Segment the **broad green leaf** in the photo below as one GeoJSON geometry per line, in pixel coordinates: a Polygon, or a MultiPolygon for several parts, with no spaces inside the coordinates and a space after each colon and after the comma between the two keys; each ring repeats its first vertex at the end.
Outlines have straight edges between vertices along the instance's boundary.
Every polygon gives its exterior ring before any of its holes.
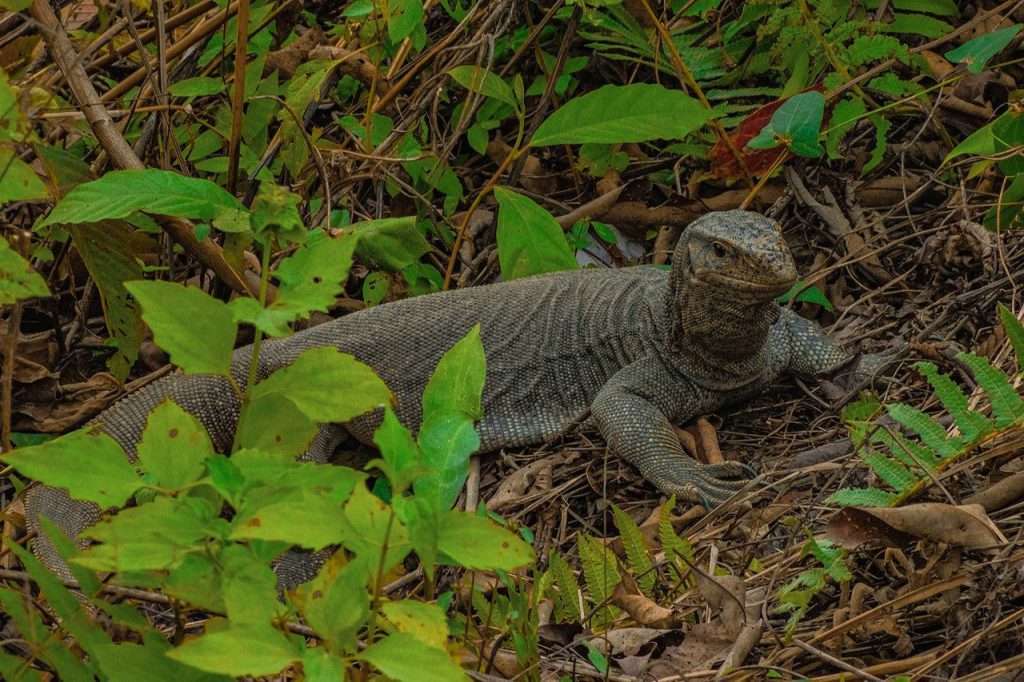
{"type": "Polygon", "coordinates": [[[446,616],[445,612],[434,603],[427,603],[410,599],[391,602],[386,602],[381,606],[381,610],[385,616],[395,627],[398,631],[408,633],[424,644],[444,650],[446,646],[448,629],[446,616]]]}
{"type": "MultiPolygon", "coordinates": [[[[0,67],[0,141],[20,141],[21,137],[19,133],[20,113],[16,96],[8,81],[7,74],[0,67]]],[[[17,2],[21,0],[5,0],[17,2]]]]}
{"type": "Polygon", "coordinates": [[[358,657],[369,662],[388,677],[398,682],[462,682],[469,679],[465,673],[452,659],[445,650],[427,645],[408,633],[398,632],[391,634],[366,648],[358,657]]]}
{"type": "Polygon", "coordinates": [[[514,533],[498,525],[490,519],[470,513],[454,510],[450,510],[444,517],[439,527],[438,540],[438,549],[459,565],[467,568],[486,570],[510,570],[526,565],[535,559],[532,548],[514,533]]]}
{"type": "Polygon", "coordinates": [[[303,678],[305,682],[337,682],[345,679],[346,674],[344,659],[333,655],[324,647],[308,648],[303,650],[302,666],[303,678]]]}
{"type": "Polygon", "coordinates": [[[969,72],[976,74],[980,73],[991,59],[1008,45],[1020,31],[1024,24],[1016,24],[1012,26],[996,30],[968,41],[959,47],[944,54],[945,58],[954,63],[965,63],[969,72]]]}
{"type": "Polygon", "coordinates": [[[889,507],[898,499],[897,495],[883,490],[872,488],[864,489],[842,489],[831,495],[827,501],[832,504],[844,506],[889,507]]]}
{"type": "Polygon", "coordinates": [[[10,305],[18,301],[36,297],[45,297],[50,293],[43,278],[9,244],[5,238],[0,238],[0,305],[10,305]]]}
{"type": "Polygon", "coordinates": [[[251,399],[256,400],[274,394],[280,394],[290,400],[309,418],[321,423],[343,423],[391,402],[392,396],[387,387],[371,368],[351,355],[343,353],[331,347],[321,347],[308,350],[297,357],[292,364],[277,371],[251,389],[251,399]]]}
{"type": "Polygon", "coordinates": [[[306,228],[299,213],[298,207],[303,198],[286,188],[273,182],[263,182],[252,204],[250,222],[252,231],[257,235],[261,235],[265,232],[271,232],[280,240],[290,242],[303,242],[307,235],[306,228]]]}
{"type": "Polygon", "coordinates": [[[336,650],[350,650],[355,648],[357,635],[364,625],[369,615],[369,597],[368,586],[371,578],[367,562],[347,560],[344,552],[340,551],[330,557],[313,580],[298,587],[291,595],[291,600],[298,608],[307,623],[336,650]]]}
{"type": "Polygon", "coordinates": [[[400,494],[425,470],[419,448],[408,429],[401,424],[391,407],[386,407],[380,425],[374,433],[373,440],[382,456],[383,463],[381,467],[387,475],[393,491],[400,494]]]}
{"type": "Polygon", "coordinates": [[[799,94],[790,98],[774,112],[768,124],[763,127],[758,135],[747,144],[752,149],[770,149],[784,144],[792,153],[802,156],[814,158],[820,157],[823,151],[818,141],[824,111],[825,99],[821,92],[814,91],[799,94]]]}
{"type": "Polygon", "coordinates": [[[948,23],[926,15],[897,13],[891,22],[880,24],[878,29],[885,33],[911,34],[924,36],[930,38],[936,38],[944,35],[952,31],[953,27],[948,23]]]}
{"type": "Polygon", "coordinates": [[[172,96],[183,97],[205,96],[219,94],[225,91],[225,84],[222,79],[201,76],[178,81],[171,84],[168,90],[172,96]]]}
{"type": "Polygon", "coordinates": [[[299,177],[309,157],[309,148],[304,136],[291,112],[297,113],[300,123],[303,114],[312,103],[319,99],[323,86],[330,74],[340,61],[313,60],[300,65],[293,76],[287,81],[286,104],[278,113],[280,123],[279,134],[283,140],[282,159],[293,177],[299,177]]]}
{"type": "Polygon", "coordinates": [[[472,418],[453,413],[443,413],[424,421],[421,426],[418,442],[422,453],[424,465],[429,473],[416,478],[414,488],[416,494],[432,502],[440,511],[450,508],[456,500],[468,474],[468,461],[470,456],[479,449],[480,440],[472,418]]]}
{"type": "Polygon", "coordinates": [[[270,566],[249,546],[235,543],[227,545],[221,553],[219,561],[223,575],[222,584],[227,615],[233,626],[259,626],[270,624],[275,618],[288,616],[284,606],[278,602],[277,578],[270,566]]]}
{"type": "MultiPolygon", "coordinates": [[[[93,682],[96,672],[73,654],[63,641],[57,641],[52,635],[52,630],[42,621],[41,612],[30,596],[5,587],[0,587],[0,611],[15,625],[20,637],[34,646],[34,655],[54,668],[60,679],[69,682],[93,682]]],[[[0,658],[0,675],[11,682],[35,682],[41,679],[29,665],[26,660],[3,654],[0,658]]]]}
{"type": "Polygon", "coordinates": [[[144,483],[138,476],[121,447],[107,434],[93,434],[80,430],[33,447],[20,449],[1,455],[0,459],[13,466],[22,474],[50,486],[67,489],[73,498],[94,502],[104,508],[122,506],[144,483]]]}
{"type": "Polygon", "coordinates": [[[124,510],[83,531],[83,536],[96,540],[103,544],[92,544],[72,561],[95,571],[142,571],[170,569],[179,564],[189,553],[204,553],[203,539],[222,536],[227,522],[220,518],[210,504],[201,499],[193,497],[172,498],[159,496],[151,502],[124,510]]]}
{"type": "Polygon", "coordinates": [[[144,278],[140,255],[150,250],[154,243],[147,235],[132,229],[123,221],[104,221],[73,226],[71,232],[76,247],[99,290],[107,328],[118,349],[107,361],[108,368],[119,380],[125,380],[135,362],[145,331],[138,302],[128,293],[125,283],[144,278]]]}
{"type": "Polygon", "coordinates": [[[983,219],[983,223],[986,228],[992,231],[998,232],[1021,228],[1024,212],[1024,174],[1014,177],[1008,185],[1004,185],[998,197],[997,203],[988,210],[983,219]]]}
{"type": "Polygon", "coordinates": [[[1012,345],[1017,361],[1018,371],[1024,371],[1024,327],[1011,310],[1001,303],[997,305],[997,310],[1000,321],[1005,333],[1012,345]]]}
{"type": "Polygon", "coordinates": [[[456,82],[471,91],[497,100],[516,108],[517,104],[511,88],[497,75],[478,65],[464,65],[451,68],[448,73],[456,82]]]}
{"type": "Polygon", "coordinates": [[[786,293],[781,295],[777,300],[781,303],[787,303],[792,301],[812,303],[822,306],[826,310],[831,311],[835,309],[823,291],[818,287],[814,285],[808,286],[806,282],[802,280],[798,280],[786,293]]]}
{"type": "Polygon", "coordinates": [[[204,179],[192,178],[173,172],[154,169],[110,171],[99,179],[79,185],[58,203],[46,218],[37,224],[37,228],[49,225],[96,222],[107,219],[125,218],[138,211],[209,221],[226,211],[246,211],[236,198],[214,183],[204,179]]]}
{"type": "Polygon", "coordinates": [[[142,679],[148,682],[229,682],[233,678],[207,673],[173,660],[166,655],[173,647],[160,635],[145,637],[143,645],[132,642],[110,643],[99,647],[95,653],[106,680],[113,682],[135,682],[142,679]]]}
{"type": "Polygon", "coordinates": [[[423,392],[422,405],[422,414],[426,420],[437,415],[455,413],[477,420],[483,417],[481,400],[486,374],[486,360],[482,343],[480,325],[476,324],[442,356],[423,392]]]}
{"type": "Polygon", "coordinates": [[[314,232],[304,245],[278,265],[274,272],[279,284],[277,296],[271,307],[297,311],[302,315],[315,311],[326,312],[343,290],[352,262],[353,252],[357,241],[353,235],[347,234],[337,238],[329,238],[321,232],[314,232]]]}
{"type": "Polygon", "coordinates": [[[826,137],[826,148],[829,158],[834,160],[840,158],[839,146],[843,138],[866,112],[866,107],[863,101],[859,97],[851,96],[841,101],[834,107],[826,137]]]}
{"type": "Polygon", "coordinates": [[[681,139],[702,126],[715,114],[681,91],[669,89],[655,84],[639,83],[630,85],[607,85],[573,99],[551,114],[539,127],[530,142],[531,146],[546,146],[564,144],[640,142],[657,139],[681,139]]]}
{"type": "Polygon", "coordinates": [[[365,474],[347,467],[307,462],[299,462],[271,453],[252,450],[239,450],[233,454],[229,461],[234,464],[238,472],[245,480],[246,487],[265,487],[270,494],[290,488],[303,492],[327,496],[339,503],[347,499],[359,482],[365,480],[365,474]]]}
{"type": "Polygon", "coordinates": [[[14,12],[20,11],[28,8],[31,4],[32,0],[0,0],[0,9],[2,9],[14,12]]]}
{"type": "Polygon", "coordinates": [[[152,330],[156,343],[170,355],[172,361],[188,374],[212,374],[228,376],[230,369],[236,333],[236,324],[227,305],[198,289],[164,281],[137,281],[125,283],[125,287],[141,304],[145,321],[152,330]]]}
{"type": "Polygon", "coordinates": [[[411,546],[406,528],[394,513],[392,508],[373,495],[364,485],[358,485],[346,503],[344,513],[337,520],[345,533],[344,546],[356,554],[358,559],[366,562],[371,571],[371,575],[382,575],[402,561],[411,550],[411,546]]]}
{"type": "Polygon", "coordinates": [[[997,149],[994,128],[995,120],[993,122],[977,129],[950,151],[943,161],[944,165],[957,156],[968,155],[986,156],[993,155],[997,149]]]}
{"type": "Polygon", "coordinates": [[[498,186],[494,191],[499,207],[497,238],[499,261],[503,279],[510,280],[550,272],[576,269],[578,266],[561,227],[547,211],[531,199],[508,188],[498,186]]]}
{"type": "Polygon", "coordinates": [[[230,538],[236,540],[257,540],[280,541],[298,545],[308,549],[318,550],[330,545],[344,542],[347,534],[338,522],[343,510],[340,502],[328,496],[300,490],[293,490],[286,493],[281,491],[267,499],[261,499],[262,505],[245,504],[233,520],[230,538]]]}
{"type": "Polygon", "coordinates": [[[175,403],[168,399],[157,406],[150,414],[138,448],[139,462],[154,484],[166,489],[176,490],[195,482],[205,471],[205,460],[214,455],[214,449],[206,430],[198,420],[175,403]]]}
{"type": "Polygon", "coordinates": [[[302,649],[285,635],[269,625],[263,626],[230,626],[212,632],[208,630],[205,634],[187,641],[165,654],[172,659],[204,671],[235,676],[263,676],[275,675],[291,664],[301,659],[302,649]]]}
{"type": "Polygon", "coordinates": [[[283,394],[277,393],[250,400],[245,406],[238,424],[236,439],[239,448],[258,450],[294,457],[304,453],[320,428],[283,394]]]}
{"type": "Polygon", "coordinates": [[[193,607],[223,614],[226,610],[221,582],[222,573],[218,561],[220,557],[218,553],[213,557],[202,554],[188,554],[175,566],[169,571],[166,578],[163,582],[162,589],[166,594],[187,603],[193,607]]]}
{"type": "Polygon", "coordinates": [[[5,147],[0,147],[0,206],[8,202],[41,200],[49,197],[46,187],[32,168],[16,156],[13,149],[5,147]]]}
{"type": "Polygon", "coordinates": [[[423,0],[390,0],[384,7],[388,7],[389,13],[387,19],[388,36],[392,43],[396,44],[408,37],[423,23],[424,17],[423,0]]]}
{"type": "Polygon", "coordinates": [[[418,262],[422,256],[430,251],[430,245],[416,226],[416,218],[412,216],[395,218],[387,218],[362,222],[350,226],[357,238],[356,252],[361,259],[392,272],[397,272],[410,265],[418,262]]]}

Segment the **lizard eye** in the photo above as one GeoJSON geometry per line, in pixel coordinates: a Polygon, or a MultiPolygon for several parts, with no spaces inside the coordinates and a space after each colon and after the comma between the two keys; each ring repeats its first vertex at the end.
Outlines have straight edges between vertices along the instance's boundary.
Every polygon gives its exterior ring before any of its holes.
{"type": "Polygon", "coordinates": [[[714,255],[719,258],[724,258],[728,255],[729,251],[727,247],[722,243],[718,241],[715,241],[711,244],[714,255]]]}

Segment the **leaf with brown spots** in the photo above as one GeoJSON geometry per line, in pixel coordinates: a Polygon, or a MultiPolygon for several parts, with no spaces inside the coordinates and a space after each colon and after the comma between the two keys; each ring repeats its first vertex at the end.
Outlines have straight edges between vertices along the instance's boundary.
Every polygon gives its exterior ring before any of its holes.
{"type": "Polygon", "coordinates": [[[193,417],[172,401],[166,400],[156,407],[150,415],[138,449],[139,461],[151,482],[163,488],[176,490],[184,487],[201,477],[205,470],[205,460],[215,454],[211,441],[204,427],[193,417]]]}

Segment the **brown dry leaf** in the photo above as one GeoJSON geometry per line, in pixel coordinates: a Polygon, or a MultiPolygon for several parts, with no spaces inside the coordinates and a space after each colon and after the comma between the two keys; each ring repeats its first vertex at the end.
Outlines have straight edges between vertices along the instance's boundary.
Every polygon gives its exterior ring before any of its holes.
{"type": "Polygon", "coordinates": [[[939,54],[930,50],[925,50],[920,53],[925,60],[930,71],[936,80],[944,80],[955,67],[943,57],[939,54]]]}
{"type": "Polygon", "coordinates": [[[519,502],[531,487],[545,479],[550,483],[550,478],[542,475],[545,470],[549,470],[555,466],[569,463],[578,457],[578,453],[561,452],[543,458],[517,470],[502,481],[494,495],[486,503],[487,509],[491,511],[499,511],[507,506],[519,502]]]}
{"type": "Polygon", "coordinates": [[[910,537],[930,540],[972,549],[988,548],[1006,544],[1007,540],[991,520],[980,505],[965,505],[955,506],[943,503],[921,503],[898,508],[871,508],[849,507],[836,514],[829,522],[826,535],[836,543],[851,549],[872,540],[878,540],[897,546],[905,542],[896,539],[910,537]]]}
{"type": "MultiPolygon", "coordinates": [[[[97,373],[86,382],[75,385],[74,390],[66,393],[59,401],[55,400],[55,395],[48,391],[46,395],[19,394],[19,399],[15,401],[14,411],[15,415],[14,426],[15,430],[35,431],[45,433],[62,433],[86,421],[107,407],[119,397],[122,391],[121,385],[113,375],[105,373],[97,373]]],[[[57,382],[52,382],[55,389],[57,382]]]]}
{"type": "Polygon", "coordinates": [[[627,627],[610,630],[598,636],[592,637],[588,643],[605,655],[614,655],[637,656],[646,645],[655,639],[667,633],[676,632],[672,629],[641,627],[627,627]]]}
{"type": "Polygon", "coordinates": [[[309,52],[326,41],[326,36],[319,28],[314,27],[307,30],[295,40],[287,46],[278,50],[270,51],[267,55],[263,72],[268,74],[276,69],[285,78],[291,78],[299,66],[309,59],[309,52]]]}
{"type": "Polygon", "coordinates": [[[698,592],[714,610],[719,612],[724,631],[733,637],[741,631],[746,622],[746,591],[745,582],[737,576],[716,576],[712,578],[701,572],[696,572],[698,592]]]}
{"type": "Polygon", "coordinates": [[[615,588],[611,597],[611,603],[623,609],[635,621],[641,625],[656,628],[665,628],[676,627],[679,621],[673,610],[661,606],[640,591],[634,579],[626,574],[615,588]]]}
{"type": "Polygon", "coordinates": [[[729,653],[736,638],[728,633],[722,625],[708,623],[700,623],[688,629],[684,641],[679,646],[666,648],[662,656],[651,664],[648,673],[658,679],[677,674],[681,671],[702,670],[708,669],[717,661],[723,660],[729,653]]]}

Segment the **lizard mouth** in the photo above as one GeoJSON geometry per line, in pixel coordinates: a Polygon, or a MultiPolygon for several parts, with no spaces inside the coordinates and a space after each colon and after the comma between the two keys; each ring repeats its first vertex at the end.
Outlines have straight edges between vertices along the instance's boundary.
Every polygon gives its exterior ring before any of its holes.
{"type": "Polygon", "coordinates": [[[739,294],[753,294],[759,298],[772,299],[787,292],[795,282],[795,278],[774,282],[754,281],[733,277],[719,272],[705,271],[697,274],[696,279],[703,284],[718,286],[739,294]]]}

